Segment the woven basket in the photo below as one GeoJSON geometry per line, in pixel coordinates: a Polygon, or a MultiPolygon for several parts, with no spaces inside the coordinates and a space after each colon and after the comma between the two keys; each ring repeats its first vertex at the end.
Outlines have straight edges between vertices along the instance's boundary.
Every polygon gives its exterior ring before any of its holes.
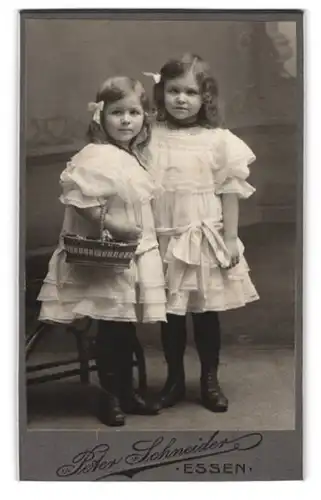
{"type": "Polygon", "coordinates": [[[100,239],[96,239],[88,237],[83,237],[78,235],[66,233],[62,235],[67,262],[86,266],[103,267],[114,267],[123,269],[128,268],[135,254],[136,249],[138,245],[138,241],[124,242],[115,241],[107,236],[104,230],[104,220],[106,212],[106,205],[103,205],[101,210],[100,229],[100,239]]]}

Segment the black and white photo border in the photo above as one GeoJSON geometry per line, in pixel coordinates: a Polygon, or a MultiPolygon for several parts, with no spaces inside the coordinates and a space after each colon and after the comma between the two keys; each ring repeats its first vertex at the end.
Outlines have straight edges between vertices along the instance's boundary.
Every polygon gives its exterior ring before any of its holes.
{"type": "Polygon", "coordinates": [[[20,479],[32,481],[101,481],[129,479],[143,481],[199,481],[246,481],[269,480],[297,480],[302,478],[302,305],[303,283],[302,267],[303,255],[303,42],[303,13],[299,11],[249,11],[245,14],[240,11],[161,11],[73,11],[26,11],[21,12],[20,36],[21,50],[20,77],[20,186],[24,187],[26,180],[25,101],[24,30],[27,19],[69,18],[76,19],[99,18],[121,19],[206,20],[238,20],[245,15],[247,20],[260,21],[286,20],[297,22],[297,74],[299,93],[297,112],[298,134],[296,219],[297,235],[295,345],[295,429],[283,431],[221,431],[215,428],[211,431],[185,431],[173,432],[169,430],[126,432],[124,440],[124,434],[100,431],[30,430],[27,424],[26,380],[25,371],[25,314],[24,309],[25,291],[24,278],[26,229],[25,224],[26,198],[22,188],[20,200],[19,303],[20,344],[19,352],[19,445],[20,479]],[[169,450],[174,448],[179,451],[171,456],[169,450]],[[223,466],[224,473],[216,474],[217,470],[221,471],[223,466]]]}

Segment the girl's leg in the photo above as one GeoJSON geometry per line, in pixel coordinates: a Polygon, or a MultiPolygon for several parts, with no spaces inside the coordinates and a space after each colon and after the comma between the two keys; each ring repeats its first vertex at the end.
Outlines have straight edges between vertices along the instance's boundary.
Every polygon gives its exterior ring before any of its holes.
{"type": "Polygon", "coordinates": [[[228,402],[219,385],[218,378],[218,372],[221,342],[221,334],[218,313],[214,311],[202,313],[192,313],[195,343],[201,363],[201,397],[203,405],[211,411],[216,412],[223,412],[228,410],[228,402]]]}
{"type": "Polygon", "coordinates": [[[125,424],[125,417],[120,406],[120,353],[118,344],[123,332],[121,323],[110,321],[101,321],[98,322],[98,329],[96,341],[96,362],[99,381],[102,389],[99,400],[98,416],[102,423],[111,426],[121,426],[125,424]]]}
{"type": "Polygon", "coordinates": [[[164,354],[167,364],[167,379],[164,387],[161,393],[160,403],[163,408],[174,406],[179,401],[185,397],[185,385],[184,362],[184,355],[186,344],[186,317],[172,314],[167,314],[167,323],[162,323],[161,338],[164,354]]]}
{"type": "Polygon", "coordinates": [[[126,339],[119,339],[118,349],[122,352],[120,365],[121,369],[120,382],[120,401],[122,410],[128,414],[151,415],[156,415],[160,408],[159,404],[146,401],[138,392],[134,390],[133,383],[133,360],[134,348],[136,337],[136,329],[135,324],[127,323],[125,324],[126,334],[126,339]]]}
{"type": "Polygon", "coordinates": [[[134,325],[128,322],[99,321],[97,340],[97,366],[100,383],[105,392],[102,396],[100,407],[100,419],[108,425],[124,425],[124,416],[122,412],[134,414],[153,415],[157,414],[159,409],[159,405],[148,404],[141,396],[134,391],[133,386],[133,355],[134,341],[136,333],[134,325]]]}

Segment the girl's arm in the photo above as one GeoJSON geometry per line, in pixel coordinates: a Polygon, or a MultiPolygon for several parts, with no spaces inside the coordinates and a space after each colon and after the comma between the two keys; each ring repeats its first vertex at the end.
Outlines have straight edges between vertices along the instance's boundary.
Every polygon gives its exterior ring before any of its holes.
{"type": "MultiPolygon", "coordinates": [[[[77,213],[91,222],[93,222],[97,229],[101,228],[100,227],[101,211],[101,207],[98,206],[94,207],[81,208],[74,206],[74,208],[77,213]]],[[[108,229],[107,226],[106,229],[108,229]]]]}
{"type": "MultiPolygon", "coordinates": [[[[95,207],[79,208],[75,206],[74,207],[76,212],[83,217],[92,223],[93,223],[93,229],[95,229],[98,236],[100,230],[101,216],[101,207],[97,206],[95,207]]],[[[111,218],[110,218],[107,213],[105,217],[105,221],[104,225],[105,229],[110,230],[108,226],[111,221],[111,218]]]]}
{"type": "MultiPolygon", "coordinates": [[[[138,238],[141,234],[141,230],[137,227],[131,224],[122,223],[116,223],[108,213],[106,213],[104,219],[104,228],[108,230],[115,239],[122,240],[134,240],[138,238]]],[[[98,235],[100,230],[101,216],[101,207],[94,207],[82,208],[74,207],[77,213],[93,223],[97,231],[98,235]]]]}
{"type": "Polygon", "coordinates": [[[231,257],[231,262],[230,267],[233,267],[238,264],[239,260],[239,253],[237,243],[238,233],[239,211],[239,202],[238,195],[233,193],[223,194],[222,195],[223,227],[224,235],[224,240],[231,257]]]}

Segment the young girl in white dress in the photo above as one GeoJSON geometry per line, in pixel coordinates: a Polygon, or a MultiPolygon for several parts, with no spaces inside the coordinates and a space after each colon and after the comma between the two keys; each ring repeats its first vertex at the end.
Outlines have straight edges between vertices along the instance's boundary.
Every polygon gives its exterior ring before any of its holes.
{"type": "Polygon", "coordinates": [[[167,291],[167,323],[162,324],[162,343],[168,367],[167,380],[161,394],[161,407],[171,407],[185,396],[185,381],[183,360],[186,341],[186,315],[189,311],[192,315],[195,341],[201,364],[201,398],[204,406],[214,412],[227,411],[228,401],[218,383],[218,372],[221,338],[218,312],[240,307],[258,299],[258,294],[248,275],[249,269],[243,255],[244,248],[238,237],[238,211],[239,199],[248,198],[256,190],[245,181],[249,174],[248,165],[255,160],[255,156],[248,146],[229,130],[222,127],[217,104],[218,94],[217,84],[211,74],[207,63],[197,56],[187,54],[179,60],[171,60],[163,66],[159,75],[155,75],[154,97],[157,109],[157,119],[149,146],[151,158],[149,170],[158,188],[159,194],[154,201],[154,210],[155,225],[164,266],[167,291]]]}
{"type": "Polygon", "coordinates": [[[138,309],[142,321],[152,323],[166,320],[164,281],[163,271],[155,231],[151,203],[154,193],[154,185],[149,173],[145,170],[141,154],[150,137],[150,127],[148,117],[148,102],[143,87],[139,82],[126,77],[114,77],[106,81],[99,90],[95,103],[90,104],[94,112],[88,133],[90,142],[69,161],[60,179],[62,189],[61,202],[66,205],[64,221],[62,231],[87,236],[99,233],[101,206],[107,202],[107,212],[104,219],[104,227],[116,239],[123,241],[139,239],[135,257],[128,269],[121,271],[111,268],[96,268],[67,263],[62,240],[51,258],[48,272],[38,298],[41,302],[40,320],[67,324],[85,316],[98,320],[97,349],[97,360],[98,374],[102,390],[99,407],[99,419],[107,425],[125,425],[124,413],[157,414],[157,407],[148,404],[132,388],[132,370],[133,348],[138,309]]]}

